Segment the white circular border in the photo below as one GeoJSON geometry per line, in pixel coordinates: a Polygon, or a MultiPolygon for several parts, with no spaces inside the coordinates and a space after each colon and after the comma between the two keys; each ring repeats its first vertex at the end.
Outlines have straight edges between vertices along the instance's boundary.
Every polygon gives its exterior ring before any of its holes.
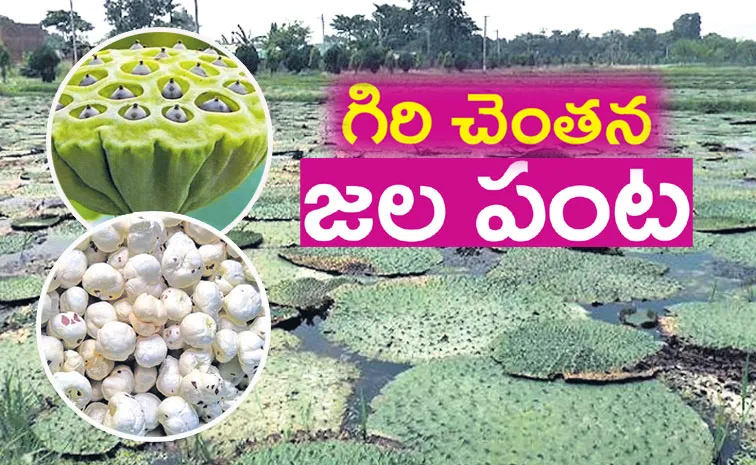
{"type": "Polygon", "coordinates": [[[73,206],[61,186],[54,169],[52,158],[52,144],[51,139],[52,127],[56,112],[56,106],[68,83],[75,73],[94,55],[116,41],[149,33],[169,33],[186,36],[203,42],[222,52],[247,74],[260,99],[266,120],[267,138],[267,151],[264,169],[259,185],[247,205],[236,218],[220,231],[225,235],[247,215],[260,196],[266,183],[272,161],[273,141],[273,130],[269,107],[261,89],[254,76],[246,67],[232,52],[213,40],[190,31],[176,28],[158,27],[152,27],[127,32],[116,36],[101,43],[87,53],[71,68],[59,87],[52,103],[47,125],[46,140],[47,162],[58,194],[72,214],[86,229],[90,230],[104,223],[93,224],[85,220],[73,206]]]}
{"type": "MultiPolygon", "coordinates": [[[[150,442],[154,443],[169,442],[187,438],[203,432],[213,427],[223,421],[237,409],[241,402],[245,400],[256,384],[261,376],[269,354],[272,325],[268,325],[263,348],[264,354],[254,375],[249,381],[249,385],[239,396],[232,407],[213,420],[199,427],[184,433],[168,436],[139,436],[123,433],[95,421],[74,405],[54,381],[54,377],[46,361],[45,355],[40,344],[42,334],[41,305],[37,305],[36,330],[36,343],[41,363],[50,383],[63,402],[89,424],[105,432],[123,439],[143,443],[150,442]]],[[[265,316],[271,321],[271,315],[267,296],[259,274],[247,255],[223,233],[207,224],[188,216],[169,212],[140,212],[116,217],[98,225],[81,236],[70,245],[61,256],[70,252],[90,237],[95,230],[111,225],[125,218],[134,217],[150,217],[158,219],[168,217],[190,222],[213,233],[237,254],[244,264],[250,268],[261,296],[265,316]]],[[[59,264],[60,258],[49,272],[44,284],[40,298],[46,294],[59,264]]]]}

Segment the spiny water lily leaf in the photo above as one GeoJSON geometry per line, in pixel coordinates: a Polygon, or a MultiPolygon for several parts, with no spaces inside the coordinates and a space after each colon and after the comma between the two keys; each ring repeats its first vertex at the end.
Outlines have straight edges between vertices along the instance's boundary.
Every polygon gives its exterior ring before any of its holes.
{"type": "MultiPolygon", "coordinates": [[[[293,433],[301,430],[310,432],[327,431],[338,431],[347,407],[347,400],[352,392],[352,387],[359,374],[357,368],[350,363],[320,356],[309,352],[301,352],[289,349],[294,342],[282,339],[277,349],[272,350],[265,367],[264,374],[246,399],[241,403],[236,411],[223,422],[202,434],[205,439],[211,440],[223,451],[234,450],[235,446],[246,441],[259,441],[273,434],[293,433]]],[[[280,336],[277,329],[272,334],[273,341],[280,336]]]]}
{"type": "Polygon", "coordinates": [[[443,258],[438,250],[430,248],[296,248],[281,250],[281,256],[295,264],[333,273],[387,276],[413,275],[425,273],[432,267],[442,262],[443,258]]]}
{"type": "Polygon", "coordinates": [[[34,238],[33,234],[20,233],[18,234],[8,234],[0,237],[0,255],[12,254],[20,252],[28,246],[34,238]]]}
{"type": "Polygon", "coordinates": [[[647,369],[635,369],[640,362],[659,351],[662,346],[652,335],[625,327],[589,319],[569,321],[543,321],[524,324],[518,328],[503,333],[493,344],[493,356],[507,373],[535,378],[548,379],[561,375],[565,378],[597,380],[614,380],[651,375],[647,369]]]}
{"type": "Polygon", "coordinates": [[[299,221],[253,221],[246,224],[244,228],[246,231],[250,231],[261,234],[263,238],[261,246],[265,248],[290,247],[299,245],[300,225],[299,221]]]}
{"type": "Polygon", "coordinates": [[[696,202],[695,206],[697,214],[694,218],[694,227],[697,231],[706,232],[728,232],[744,230],[756,229],[756,205],[754,205],[754,200],[734,199],[727,201],[706,201],[696,202]]]}
{"type": "Polygon", "coordinates": [[[711,234],[694,231],[693,234],[693,247],[627,247],[619,249],[624,253],[631,254],[635,253],[650,254],[673,254],[677,255],[703,252],[709,249],[715,241],[711,234]]]}
{"type": "Polygon", "coordinates": [[[726,301],[681,303],[668,308],[670,315],[662,319],[661,325],[665,333],[678,336],[687,342],[691,344],[714,349],[732,348],[750,352],[756,352],[756,302],[751,302],[744,300],[732,299],[726,301]]]}
{"type": "Polygon", "coordinates": [[[748,267],[756,267],[756,232],[746,232],[742,233],[717,235],[712,246],[713,253],[716,257],[748,267]]]}
{"type": "Polygon", "coordinates": [[[249,249],[244,251],[253,263],[261,278],[267,288],[283,281],[308,277],[324,280],[333,278],[329,274],[303,267],[297,266],[279,256],[280,249],[249,249]]]}
{"type": "Polygon", "coordinates": [[[119,442],[119,438],[96,428],[79,417],[67,405],[61,405],[38,415],[33,426],[33,430],[35,434],[46,449],[53,452],[74,455],[97,455],[105,453],[114,448],[119,442]]]}
{"type": "Polygon", "coordinates": [[[12,221],[11,225],[13,229],[27,231],[31,231],[48,228],[54,226],[62,221],[62,218],[57,216],[50,217],[26,218],[20,219],[16,219],[12,221]]]}
{"type": "Polygon", "coordinates": [[[327,338],[367,357],[396,362],[413,362],[450,356],[487,353],[489,344],[500,332],[513,329],[528,321],[555,318],[584,318],[585,311],[577,305],[564,303],[561,298],[530,288],[508,286],[506,282],[490,278],[477,278],[454,276],[428,276],[389,280],[373,285],[347,285],[332,292],[334,303],[330,314],[321,327],[327,338]]]}
{"type": "Polygon", "coordinates": [[[584,303],[601,303],[639,299],[659,299],[672,296],[681,289],[680,284],[663,276],[667,269],[666,266],[638,258],[608,255],[557,248],[526,249],[522,248],[503,249],[503,254],[498,265],[489,272],[489,276],[504,279],[512,283],[532,284],[559,295],[568,300],[584,303]]]}
{"type": "MultiPolygon", "coordinates": [[[[91,456],[87,457],[61,457],[59,461],[55,461],[57,465],[152,465],[174,463],[180,463],[179,451],[171,452],[161,452],[154,450],[144,450],[125,447],[120,448],[105,455],[94,457],[91,456]]],[[[194,439],[189,439],[189,441],[194,441],[194,439]]],[[[128,444],[128,441],[123,442],[128,444]]]]}
{"type": "Polygon", "coordinates": [[[327,294],[340,286],[353,282],[353,281],[347,278],[335,278],[327,280],[320,280],[313,278],[303,278],[295,280],[283,281],[268,288],[268,297],[270,302],[277,305],[293,307],[301,310],[316,311],[326,308],[333,300],[327,294]]]}
{"type": "Polygon", "coordinates": [[[44,279],[33,275],[28,276],[4,276],[0,277],[0,302],[8,303],[9,302],[20,302],[38,298],[41,294],[44,283],[44,279]]]}
{"type": "Polygon", "coordinates": [[[265,446],[243,454],[233,462],[233,465],[260,465],[281,464],[304,465],[308,464],[349,465],[420,465],[425,463],[417,454],[407,451],[394,450],[376,445],[343,440],[329,440],[324,442],[286,443],[270,446],[265,446]]]}
{"type": "Polygon", "coordinates": [[[51,228],[48,232],[50,237],[54,237],[73,240],[76,239],[82,235],[87,231],[78,221],[73,220],[71,221],[65,221],[51,228]]]}
{"type": "Polygon", "coordinates": [[[270,185],[265,188],[249,214],[252,219],[259,220],[299,220],[299,189],[298,185],[293,186],[285,185],[270,185]]]}
{"type": "Polygon", "coordinates": [[[632,465],[643,464],[710,465],[713,457],[713,440],[705,422],[675,394],[656,381],[601,385],[538,381],[504,376],[500,365],[487,358],[459,358],[420,365],[398,375],[372,402],[373,411],[368,420],[368,432],[401,441],[408,448],[419,453],[431,463],[478,465],[491,464],[528,464],[551,465],[595,464],[632,465]]]}
{"type": "Polygon", "coordinates": [[[235,229],[228,232],[228,238],[241,249],[249,248],[258,246],[262,243],[263,239],[262,235],[255,232],[235,229]]]}
{"type": "Polygon", "coordinates": [[[0,380],[11,374],[19,379],[23,379],[25,384],[33,393],[51,400],[57,400],[58,397],[48,380],[42,366],[34,335],[30,327],[0,334],[0,353],[6,362],[0,365],[0,380]]]}

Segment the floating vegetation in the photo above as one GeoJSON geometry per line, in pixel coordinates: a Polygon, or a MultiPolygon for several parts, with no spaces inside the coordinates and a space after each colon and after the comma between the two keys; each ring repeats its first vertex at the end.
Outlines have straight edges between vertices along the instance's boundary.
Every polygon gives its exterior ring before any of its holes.
{"type": "Polygon", "coordinates": [[[425,273],[444,259],[438,249],[424,248],[335,248],[306,248],[284,249],[280,252],[281,256],[295,264],[333,273],[356,275],[398,276],[405,275],[415,275],[425,273]]]}
{"type": "Polygon", "coordinates": [[[33,431],[47,450],[52,452],[71,455],[94,455],[106,453],[118,445],[119,441],[118,437],[95,428],[76,415],[72,409],[65,405],[60,405],[37,416],[33,427],[33,431]]]}
{"type": "Polygon", "coordinates": [[[30,276],[6,276],[0,277],[0,302],[7,303],[26,301],[39,298],[44,284],[44,280],[37,276],[32,275],[30,276]]]}
{"type": "Polygon", "coordinates": [[[287,185],[267,185],[262,192],[255,204],[249,215],[252,219],[259,220],[299,220],[299,189],[298,185],[291,186],[287,185]]]}
{"type": "Polygon", "coordinates": [[[282,281],[268,288],[267,295],[270,303],[282,306],[292,307],[300,310],[317,311],[325,308],[333,301],[327,294],[335,289],[345,284],[353,282],[352,280],[345,278],[335,278],[327,280],[320,280],[313,278],[302,278],[297,280],[282,281]]]}
{"type": "Polygon", "coordinates": [[[662,319],[661,326],[666,334],[678,336],[686,342],[695,345],[713,349],[736,349],[751,352],[756,352],[756,302],[750,302],[746,300],[733,299],[713,302],[693,302],[677,304],[668,308],[670,314],[662,319]]]}
{"type": "Polygon", "coordinates": [[[408,451],[390,449],[376,445],[342,440],[331,440],[322,442],[286,443],[270,446],[265,446],[243,454],[232,465],[259,465],[282,464],[313,465],[319,464],[338,465],[419,465],[426,463],[418,455],[408,451]]]}

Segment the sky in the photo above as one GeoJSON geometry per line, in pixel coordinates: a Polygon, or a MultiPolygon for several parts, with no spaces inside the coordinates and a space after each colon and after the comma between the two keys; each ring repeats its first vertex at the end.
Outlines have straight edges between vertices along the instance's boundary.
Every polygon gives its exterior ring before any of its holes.
{"type": "MultiPolygon", "coordinates": [[[[466,11],[482,29],[484,16],[488,16],[488,38],[495,38],[497,29],[500,37],[510,39],[520,33],[559,30],[566,32],[578,28],[592,35],[598,35],[614,28],[629,34],[641,27],[652,27],[661,32],[671,29],[673,21],[682,14],[697,12],[701,14],[703,35],[715,32],[727,37],[756,40],[756,1],[730,0],[643,0],[621,1],[591,0],[550,0],[515,2],[500,0],[466,0],[466,11]]],[[[318,43],[322,40],[321,14],[325,16],[326,34],[334,33],[328,24],[336,14],[372,14],[374,3],[389,3],[405,6],[410,4],[409,0],[337,0],[323,1],[279,0],[264,2],[253,0],[199,0],[200,34],[218,41],[223,33],[229,36],[238,23],[254,36],[263,35],[268,31],[271,22],[301,21],[312,29],[311,42],[318,43]]],[[[68,9],[69,0],[0,0],[0,14],[19,22],[38,23],[44,18],[47,10],[68,9]]],[[[89,41],[97,42],[111,29],[105,20],[103,0],[73,0],[75,10],[96,27],[88,34],[89,41]]],[[[193,14],[195,0],[174,0],[193,14]]]]}

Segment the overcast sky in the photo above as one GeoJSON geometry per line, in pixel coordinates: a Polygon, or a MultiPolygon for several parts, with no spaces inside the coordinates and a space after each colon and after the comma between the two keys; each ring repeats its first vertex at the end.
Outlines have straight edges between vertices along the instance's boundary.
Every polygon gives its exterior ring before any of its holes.
{"type": "MultiPolygon", "coordinates": [[[[615,1],[598,0],[544,1],[466,0],[466,10],[482,29],[484,16],[488,15],[488,37],[495,38],[497,28],[500,36],[510,39],[519,33],[558,29],[566,31],[578,28],[592,35],[599,35],[607,30],[616,29],[629,33],[641,27],[652,27],[661,32],[671,29],[672,22],[683,13],[699,12],[702,17],[702,34],[714,32],[730,37],[756,39],[756,0],[649,0],[615,1]]],[[[222,33],[228,35],[238,22],[255,36],[266,34],[271,22],[302,21],[311,28],[313,42],[321,42],[321,13],[325,16],[327,35],[332,33],[329,23],[335,14],[371,14],[374,3],[390,3],[407,6],[410,0],[334,0],[328,1],[302,0],[198,0],[201,34],[218,41],[222,33]]],[[[41,21],[47,10],[68,8],[69,0],[0,0],[0,14],[19,22],[36,23],[41,21]]],[[[95,26],[95,30],[89,33],[89,40],[97,41],[111,29],[105,21],[103,0],[73,0],[76,11],[95,26]]],[[[194,14],[194,0],[174,0],[194,14]]]]}

